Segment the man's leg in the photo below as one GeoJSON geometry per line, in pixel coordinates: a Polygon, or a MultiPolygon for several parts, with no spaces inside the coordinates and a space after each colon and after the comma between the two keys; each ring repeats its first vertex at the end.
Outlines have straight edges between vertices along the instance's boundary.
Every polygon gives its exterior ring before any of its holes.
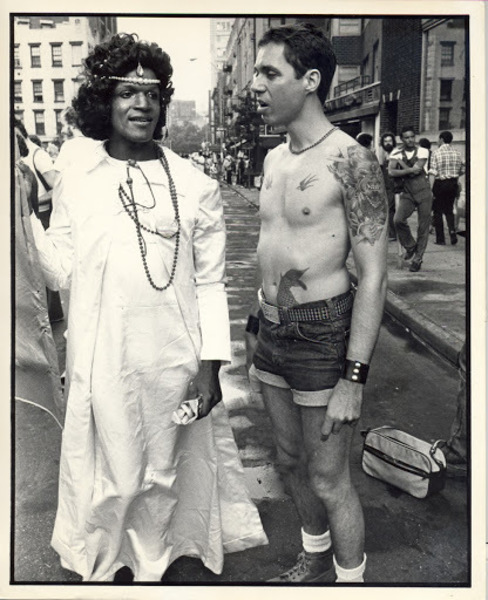
{"type": "Polygon", "coordinates": [[[299,407],[294,404],[291,390],[271,386],[263,383],[261,388],[265,405],[271,420],[277,451],[277,467],[283,478],[287,492],[291,495],[301,522],[303,551],[299,554],[297,563],[284,573],[268,581],[286,583],[299,583],[319,581],[333,582],[335,578],[330,535],[327,517],[323,504],[311,488],[307,467],[307,461],[302,434],[301,412],[299,407]]]}
{"type": "Polygon", "coordinates": [[[277,467],[283,479],[287,491],[292,497],[300,517],[304,531],[309,534],[316,535],[324,533],[328,528],[328,520],[323,504],[311,489],[307,469],[307,464],[303,436],[300,407],[293,403],[291,390],[275,387],[262,383],[262,392],[265,406],[271,420],[277,451],[277,467]]]}
{"type": "Polygon", "coordinates": [[[450,236],[451,245],[455,245],[458,241],[456,232],[455,219],[453,210],[458,188],[458,184],[457,180],[448,180],[445,185],[443,204],[443,208],[450,236]]]}
{"type": "Polygon", "coordinates": [[[416,243],[411,233],[411,231],[407,221],[412,214],[415,208],[415,206],[409,194],[403,192],[400,196],[399,202],[394,215],[394,223],[398,238],[400,243],[410,256],[413,256],[413,251],[414,253],[416,243]]]}
{"type": "Polygon", "coordinates": [[[350,425],[343,425],[339,433],[331,435],[325,443],[321,439],[321,428],[325,415],[325,407],[302,407],[303,438],[308,459],[308,467],[312,489],[324,504],[329,521],[336,562],[344,569],[353,569],[363,564],[364,560],[364,521],[362,508],[356,491],[351,482],[349,460],[354,427],[350,425]]]}
{"type": "Polygon", "coordinates": [[[429,190],[420,201],[418,208],[418,224],[417,245],[414,260],[416,262],[421,263],[428,243],[430,222],[432,209],[432,196],[429,190]]]}
{"type": "Polygon", "coordinates": [[[432,207],[433,211],[433,224],[435,229],[436,239],[436,244],[445,244],[445,240],[443,220],[443,213],[442,208],[441,193],[438,186],[438,182],[435,182],[433,188],[433,193],[434,195],[432,207]]]}

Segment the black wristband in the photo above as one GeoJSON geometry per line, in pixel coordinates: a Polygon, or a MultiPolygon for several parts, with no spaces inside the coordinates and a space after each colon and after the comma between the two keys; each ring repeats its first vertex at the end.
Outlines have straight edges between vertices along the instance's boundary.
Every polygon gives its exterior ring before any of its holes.
{"type": "Polygon", "coordinates": [[[342,378],[356,383],[365,384],[366,382],[369,369],[369,365],[356,361],[346,360],[345,363],[342,378]]]}
{"type": "Polygon", "coordinates": [[[249,315],[245,331],[252,334],[257,335],[259,330],[259,318],[253,315],[249,315]]]}

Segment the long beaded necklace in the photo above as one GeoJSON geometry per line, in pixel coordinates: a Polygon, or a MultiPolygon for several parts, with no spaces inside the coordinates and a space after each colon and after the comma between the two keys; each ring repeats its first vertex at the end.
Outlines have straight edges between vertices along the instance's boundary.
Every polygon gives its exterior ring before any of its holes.
{"type": "Polygon", "coordinates": [[[167,159],[162,149],[158,146],[157,148],[158,158],[163,167],[168,179],[170,194],[177,226],[176,232],[167,234],[148,228],[140,222],[138,214],[138,207],[149,209],[153,209],[157,203],[149,181],[142,169],[136,161],[129,160],[127,164],[127,177],[126,181],[130,195],[126,192],[121,184],[119,183],[118,194],[125,211],[135,224],[138,242],[144,270],[147,278],[151,286],[158,291],[164,291],[173,283],[178,259],[181,228],[181,224],[175,184],[171,175],[167,159]],[[175,247],[171,271],[169,279],[165,285],[161,286],[156,285],[150,273],[146,256],[147,252],[146,243],[142,234],[142,230],[150,234],[159,236],[165,239],[170,239],[175,237],[175,247]],[[153,202],[152,206],[145,206],[135,202],[133,187],[133,180],[130,176],[130,167],[138,169],[141,173],[148,186],[153,202]]]}
{"type": "Polygon", "coordinates": [[[291,142],[289,145],[289,149],[292,154],[297,155],[301,154],[309,150],[323,142],[326,138],[336,130],[339,128],[335,126],[329,130],[318,140],[309,146],[300,150],[294,150],[291,146],[291,142]]]}

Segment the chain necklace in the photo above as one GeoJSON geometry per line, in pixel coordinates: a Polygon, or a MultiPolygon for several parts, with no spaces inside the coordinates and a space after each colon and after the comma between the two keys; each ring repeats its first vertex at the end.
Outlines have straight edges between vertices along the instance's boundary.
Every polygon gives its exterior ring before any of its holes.
{"type": "Polygon", "coordinates": [[[162,149],[158,146],[157,148],[158,158],[167,176],[169,185],[170,194],[177,226],[176,232],[167,234],[149,228],[145,226],[140,222],[138,214],[138,207],[149,209],[153,209],[156,205],[156,200],[149,181],[139,164],[133,160],[129,160],[127,164],[127,178],[126,182],[129,189],[130,195],[126,192],[121,184],[119,184],[118,192],[119,198],[127,214],[133,221],[136,227],[136,232],[143,265],[146,276],[151,286],[158,291],[164,291],[173,283],[178,259],[181,228],[181,224],[176,190],[166,157],[162,149]],[[170,239],[175,237],[175,247],[171,271],[169,279],[165,285],[161,286],[156,285],[150,273],[147,261],[147,249],[142,230],[150,234],[159,236],[165,239],[170,239]],[[152,206],[146,206],[135,202],[133,187],[133,182],[129,171],[130,167],[138,169],[141,173],[148,186],[153,201],[152,206]]]}
{"type": "Polygon", "coordinates": [[[335,126],[329,130],[318,140],[309,146],[304,148],[304,149],[299,150],[295,150],[291,147],[291,143],[290,141],[289,148],[290,152],[295,155],[298,155],[303,153],[313,148],[321,143],[331,134],[336,130],[339,128],[335,126]]]}

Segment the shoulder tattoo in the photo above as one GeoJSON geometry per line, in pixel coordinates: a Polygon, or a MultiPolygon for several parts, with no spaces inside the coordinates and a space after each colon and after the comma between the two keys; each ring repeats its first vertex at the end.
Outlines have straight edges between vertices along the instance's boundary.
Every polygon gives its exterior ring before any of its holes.
{"type": "Polygon", "coordinates": [[[387,220],[387,205],[384,181],[380,166],[372,153],[368,150],[360,146],[350,146],[347,151],[347,157],[340,161],[335,162],[328,168],[345,190],[345,202],[346,216],[353,237],[359,242],[366,241],[372,246],[380,238],[387,220]]]}

